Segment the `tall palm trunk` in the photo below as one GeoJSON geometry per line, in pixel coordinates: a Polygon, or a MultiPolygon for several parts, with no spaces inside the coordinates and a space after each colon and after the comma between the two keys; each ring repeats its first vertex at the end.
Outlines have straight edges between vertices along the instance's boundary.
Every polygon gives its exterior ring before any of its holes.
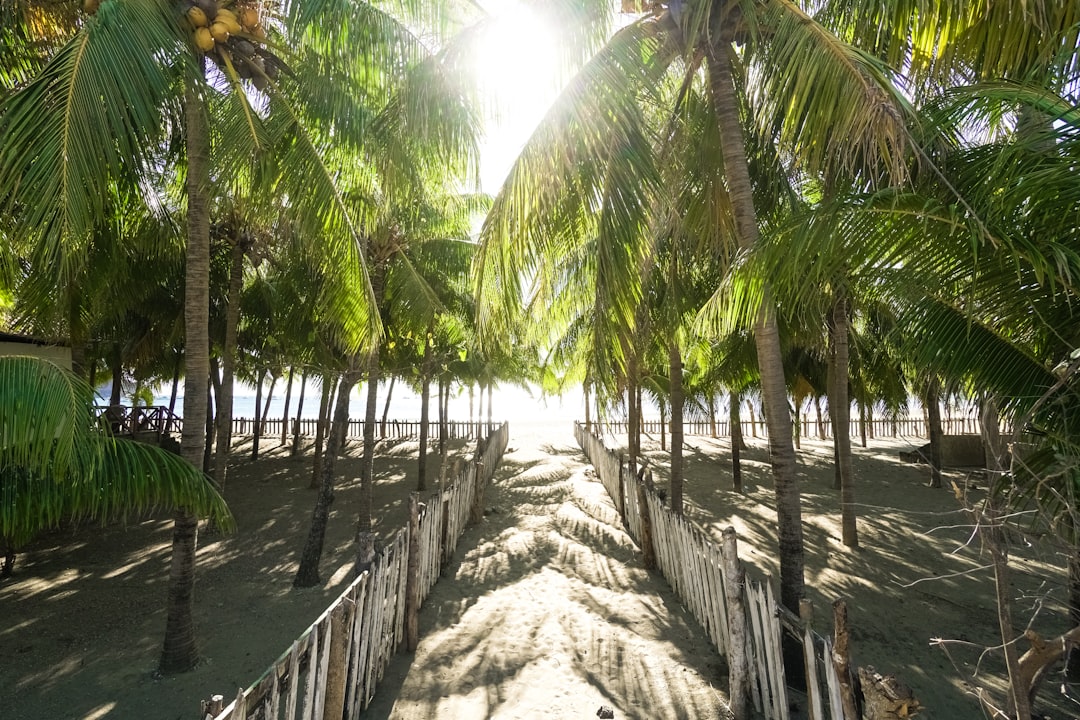
{"type": "Polygon", "coordinates": [[[297,457],[300,447],[300,429],[305,398],[307,381],[309,376],[308,370],[306,368],[302,374],[301,383],[293,429],[293,436],[290,457],[297,457]]]}
{"type": "Polygon", "coordinates": [[[444,399],[444,395],[448,395],[448,386],[444,375],[440,375],[438,382],[438,397],[437,401],[438,409],[438,450],[440,457],[444,457],[446,452],[447,432],[447,420],[444,399]]]}
{"type": "Polygon", "coordinates": [[[110,406],[116,406],[122,404],[122,387],[123,373],[122,358],[119,343],[113,343],[113,351],[110,355],[109,362],[111,372],[112,382],[109,402],[110,406]]]}
{"type": "Polygon", "coordinates": [[[591,432],[592,426],[591,421],[590,404],[589,387],[586,382],[583,386],[585,420],[585,428],[587,432],[591,432]]]}
{"type": "Polygon", "coordinates": [[[280,436],[280,443],[283,447],[287,442],[289,413],[291,402],[291,398],[294,379],[295,367],[290,365],[289,370],[285,400],[282,418],[282,424],[280,436]]]}
{"type": "Polygon", "coordinates": [[[349,419],[349,400],[353,386],[359,381],[360,373],[351,369],[342,375],[324,460],[322,464],[321,488],[313,512],[311,525],[294,582],[294,587],[310,587],[320,583],[319,564],[324,545],[330,507],[334,499],[334,475],[336,460],[343,446],[349,419]]]}
{"type": "Polygon", "coordinates": [[[314,446],[313,472],[309,487],[311,489],[318,489],[320,485],[322,476],[323,448],[329,424],[327,420],[330,412],[331,397],[333,392],[334,380],[332,375],[325,375],[322,380],[322,392],[314,446]]]}
{"type": "Polygon", "coordinates": [[[182,370],[184,357],[182,353],[177,351],[174,366],[174,371],[172,381],[169,407],[168,407],[170,417],[175,415],[175,407],[178,394],[178,390],[180,375],[182,370]]]}
{"type": "Polygon", "coordinates": [[[380,426],[380,437],[385,438],[387,434],[387,429],[388,415],[393,395],[393,392],[396,381],[396,375],[391,375],[383,410],[380,426]]]}
{"type": "Polygon", "coordinates": [[[212,471],[212,457],[215,428],[215,421],[214,398],[213,392],[215,383],[214,379],[217,373],[217,363],[215,358],[210,357],[210,370],[205,389],[206,397],[205,434],[203,459],[201,468],[205,474],[212,471]]]}
{"type": "MultiPolygon", "coordinates": [[[[764,408],[775,488],[778,522],[781,600],[787,608],[797,613],[804,594],[804,551],[801,518],[800,491],[796,469],[796,457],[792,442],[792,431],[775,308],[770,292],[766,286],[760,318],[755,328],[755,341],[761,378],[764,408]]],[[[748,250],[757,244],[759,232],[737,100],[731,68],[731,30],[726,24],[716,46],[709,47],[707,52],[711,91],[721,140],[725,172],[740,246],[748,250]]]]}
{"type": "Polygon", "coordinates": [[[215,457],[213,476],[220,490],[224,490],[227,477],[227,467],[231,446],[235,365],[238,327],[240,312],[239,304],[242,287],[244,250],[240,243],[236,242],[231,249],[229,282],[227,290],[224,344],[222,350],[221,366],[222,374],[217,404],[217,453],[215,457]]]}
{"type": "Polygon", "coordinates": [[[266,427],[270,406],[273,398],[273,394],[278,377],[275,373],[271,372],[271,380],[266,397],[264,401],[263,409],[259,417],[261,436],[266,433],[266,427]]]}
{"type": "MultiPolygon", "coordinates": [[[[201,464],[205,440],[204,425],[207,411],[205,389],[209,371],[209,192],[209,132],[203,99],[192,87],[186,87],[183,107],[186,119],[188,222],[185,279],[185,357],[186,365],[181,456],[195,467],[201,464]]],[[[197,518],[188,511],[178,510],[175,514],[168,588],[166,629],[159,669],[164,675],[182,672],[195,668],[198,658],[193,617],[194,568],[197,543],[197,518]]]]}
{"type": "Polygon", "coordinates": [[[848,305],[845,290],[841,287],[836,290],[832,311],[832,377],[830,385],[833,395],[830,399],[835,424],[834,445],[838,462],[842,523],[842,541],[845,546],[858,548],[857,527],[849,420],[850,402],[848,395],[849,352],[848,305]]]}
{"type": "MultiPolygon", "coordinates": [[[[371,532],[374,445],[375,441],[375,423],[377,415],[377,393],[380,376],[380,343],[377,341],[371,351],[367,362],[367,396],[365,418],[363,429],[363,453],[361,467],[361,488],[358,511],[357,532],[366,534],[371,532]]],[[[381,267],[373,267],[370,277],[376,309],[382,305],[384,291],[385,269],[381,267]]]]}
{"type": "Polygon", "coordinates": [[[632,353],[628,361],[627,376],[627,405],[628,409],[627,426],[627,445],[631,475],[636,476],[640,451],[639,419],[640,415],[640,408],[637,403],[638,398],[637,387],[637,359],[632,353]]]}
{"type": "Polygon", "coordinates": [[[429,436],[430,401],[431,375],[431,342],[426,340],[421,370],[422,378],[421,408],[417,491],[424,492],[427,488],[426,480],[427,470],[427,455],[429,436]]]}
{"type": "Polygon", "coordinates": [[[251,453],[251,459],[255,460],[258,458],[261,441],[262,429],[261,414],[263,386],[265,380],[266,370],[260,372],[256,390],[256,395],[254,408],[253,431],[253,441],[251,453]]]}
{"type": "Polygon", "coordinates": [[[487,385],[487,412],[489,431],[493,430],[493,390],[494,380],[487,385]]]}
{"type": "Polygon", "coordinates": [[[671,507],[674,512],[681,515],[683,511],[683,472],[684,402],[682,380],[682,358],[677,344],[673,342],[669,349],[671,418],[670,485],[671,507]]]}
{"type": "Polygon", "coordinates": [[[941,474],[941,448],[943,435],[940,410],[940,382],[936,375],[932,375],[927,383],[924,399],[924,407],[927,414],[928,433],[930,444],[930,455],[931,477],[929,486],[935,488],[942,487],[941,474]]]}
{"type": "Polygon", "coordinates": [[[739,393],[731,391],[730,396],[729,417],[731,448],[733,490],[739,493],[743,492],[741,469],[741,451],[744,444],[744,440],[742,431],[740,410],[741,406],[741,397],[739,393]]]}

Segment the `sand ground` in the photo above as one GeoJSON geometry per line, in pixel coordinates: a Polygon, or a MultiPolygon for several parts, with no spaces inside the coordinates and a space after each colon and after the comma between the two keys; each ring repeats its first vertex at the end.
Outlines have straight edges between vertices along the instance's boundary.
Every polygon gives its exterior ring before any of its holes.
{"type": "MultiPolygon", "coordinates": [[[[422,644],[415,655],[401,655],[391,667],[367,716],[375,718],[593,718],[600,704],[613,706],[618,718],[711,718],[722,714],[724,666],[660,579],[645,574],[600,484],[592,478],[567,426],[551,433],[525,435],[511,430],[511,449],[488,498],[489,516],[464,536],[446,578],[436,586],[421,615],[422,644]]],[[[299,591],[290,586],[314,501],[308,464],[271,451],[256,463],[237,461],[226,494],[240,525],[236,536],[201,538],[195,614],[204,661],[194,672],[165,680],[153,676],[162,630],[170,525],[164,518],[60,530],[42,536],[20,557],[15,578],[0,585],[0,719],[9,720],[80,718],[194,718],[201,698],[217,692],[229,695],[254,680],[344,587],[351,562],[358,445],[352,445],[331,519],[320,587],[299,591]]],[[[924,487],[927,470],[897,462],[897,452],[913,443],[878,439],[856,453],[861,550],[840,545],[838,501],[832,485],[831,451],[826,443],[806,440],[800,453],[807,555],[807,583],[822,633],[831,629],[830,602],[840,595],[849,601],[855,662],[899,674],[929,709],[922,717],[944,720],[983,717],[965,685],[984,646],[997,644],[990,572],[951,493],[924,487]],[[936,637],[956,639],[948,654],[929,643],[936,637]]],[[[742,558],[762,572],[775,572],[772,490],[764,441],[750,439],[744,459],[746,494],[731,492],[726,439],[688,438],[688,514],[717,537],[728,523],[739,531],[742,558]]],[[[1013,545],[1015,614],[1021,627],[1034,614],[1036,627],[1047,634],[1062,631],[1063,564],[1050,543],[1037,541],[1013,545]]],[[[415,442],[380,445],[376,486],[377,530],[386,532],[403,523],[415,465],[415,442]]],[[[1054,676],[1043,693],[1059,700],[1041,709],[1048,718],[1076,718],[1079,706],[1057,694],[1060,678],[1054,676]]],[[[997,671],[993,657],[984,658],[977,679],[991,680],[997,671]]],[[[646,450],[659,471],[666,454],[654,440],[646,450]]]]}

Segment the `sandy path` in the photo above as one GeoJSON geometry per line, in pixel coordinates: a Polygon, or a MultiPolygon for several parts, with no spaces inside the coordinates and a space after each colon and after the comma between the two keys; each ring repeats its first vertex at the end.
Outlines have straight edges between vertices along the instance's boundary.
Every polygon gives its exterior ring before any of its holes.
{"type": "Polygon", "coordinates": [[[421,643],[415,656],[403,654],[391,665],[365,717],[404,720],[438,718],[594,718],[600,705],[613,706],[616,718],[722,718],[724,703],[717,684],[724,675],[723,662],[662,580],[646,573],[609,500],[567,431],[551,444],[539,437],[514,437],[486,502],[491,512],[480,526],[466,533],[445,579],[436,586],[421,612],[421,643]]]}

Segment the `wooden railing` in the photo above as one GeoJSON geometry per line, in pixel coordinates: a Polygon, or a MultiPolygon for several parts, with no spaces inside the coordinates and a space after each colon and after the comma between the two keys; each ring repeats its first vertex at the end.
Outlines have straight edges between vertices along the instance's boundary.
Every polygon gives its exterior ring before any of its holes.
{"type": "MultiPolygon", "coordinates": [[[[928,437],[925,419],[913,417],[875,418],[865,422],[866,435],[870,438],[901,437],[928,437]]],[[[726,420],[713,423],[707,420],[684,420],[684,435],[730,437],[730,424],[726,420]]],[[[948,435],[977,434],[981,433],[981,424],[978,418],[972,417],[942,418],[943,433],[948,435]]],[[[800,418],[801,424],[800,429],[802,438],[832,438],[832,422],[823,418],[819,426],[816,417],[804,415],[800,418]]],[[[740,424],[744,437],[767,437],[767,429],[764,420],[744,420],[740,424]]],[[[606,421],[601,423],[591,423],[598,432],[617,435],[626,434],[629,423],[625,421],[606,421]]],[[[644,434],[659,435],[668,432],[667,421],[650,419],[642,421],[641,427],[644,434]]],[[[858,417],[850,421],[850,435],[858,438],[864,430],[858,417]]],[[[1001,432],[1009,432],[1007,427],[1001,432]]]]}
{"type": "Polygon", "coordinates": [[[794,614],[776,603],[769,582],[741,578],[745,570],[738,556],[734,529],[725,530],[725,542],[720,546],[684,517],[671,511],[652,488],[649,480],[633,477],[625,460],[604,446],[602,439],[575,423],[575,437],[589,459],[632,536],[644,552],[647,566],[652,561],[701,625],[718,651],[728,657],[732,687],[738,687],[735,674],[742,672],[749,680],[750,696],[757,711],[771,720],[787,720],[789,713],[781,639],[786,631],[802,645],[807,678],[808,710],[811,720],[845,717],[839,705],[843,686],[833,662],[832,640],[818,636],[794,614]]]}
{"type": "MultiPolygon", "coordinates": [[[[389,438],[399,439],[419,437],[421,425],[420,421],[402,420],[387,420],[384,424],[381,420],[375,422],[375,436],[380,439],[389,438]]],[[[497,425],[484,422],[447,421],[448,439],[474,440],[497,430],[497,425]]],[[[294,419],[288,420],[289,436],[298,430],[301,437],[316,437],[318,419],[310,418],[303,418],[298,421],[294,419]]],[[[233,418],[233,435],[253,435],[255,421],[251,418],[233,418]]],[[[281,436],[283,418],[266,418],[263,422],[262,437],[281,436]]],[[[365,421],[350,419],[345,437],[356,439],[362,438],[365,421]]],[[[438,421],[429,421],[429,437],[438,437],[438,421]]]]}
{"type": "Polygon", "coordinates": [[[94,406],[93,410],[96,421],[116,436],[137,436],[145,434],[154,434],[158,436],[181,433],[182,419],[171,413],[167,406],[135,406],[111,405],[109,406],[94,406]]]}
{"type": "Polygon", "coordinates": [[[248,720],[252,718],[357,718],[369,704],[389,662],[416,626],[415,615],[455,551],[460,536],[471,518],[481,516],[483,490],[493,477],[507,445],[509,429],[506,422],[478,443],[473,459],[447,487],[411,498],[409,525],[394,532],[370,568],[361,573],[252,685],[239,691],[234,701],[219,712],[211,703],[206,716],[218,720],[248,720]]]}

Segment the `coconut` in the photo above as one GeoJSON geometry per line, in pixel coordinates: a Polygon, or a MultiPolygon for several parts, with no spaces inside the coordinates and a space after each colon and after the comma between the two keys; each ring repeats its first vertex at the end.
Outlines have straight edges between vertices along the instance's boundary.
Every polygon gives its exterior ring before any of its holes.
{"type": "Polygon", "coordinates": [[[196,46],[203,52],[210,52],[215,47],[215,41],[209,29],[205,27],[198,27],[194,33],[194,41],[196,46]]]}
{"type": "Polygon", "coordinates": [[[187,17],[192,26],[196,28],[203,28],[208,26],[209,21],[204,11],[197,6],[191,6],[187,12],[187,17]]]}
{"type": "Polygon", "coordinates": [[[95,14],[98,9],[100,5],[100,0],[84,0],[83,7],[84,12],[91,15],[95,14]]]}
{"type": "Polygon", "coordinates": [[[209,26],[209,31],[215,41],[221,43],[225,43],[229,36],[229,31],[225,24],[216,21],[209,26]]]}
{"type": "Polygon", "coordinates": [[[253,8],[244,8],[240,10],[238,17],[239,21],[244,28],[250,32],[254,30],[258,26],[260,21],[258,11],[253,8]]]}

